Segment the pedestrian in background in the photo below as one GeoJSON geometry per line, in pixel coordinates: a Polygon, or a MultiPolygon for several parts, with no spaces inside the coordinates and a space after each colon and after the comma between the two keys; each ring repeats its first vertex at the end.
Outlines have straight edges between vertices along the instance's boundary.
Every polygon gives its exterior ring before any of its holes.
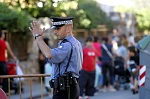
{"type": "Polygon", "coordinates": [[[109,43],[109,38],[107,37],[103,37],[102,40],[103,44],[102,45],[102,67],[103,81],[103,91],[106,92],[108,88],[109,91],[116,91],[113,86],[114,82],[114,71],[113,60],[114,58],[113,57],[112,46],[113,48],[112,44],[109,43]]]}
{"type": "Polygon", "coordinates": [[[128,47],[127,49],[128,45],[128,41],[126,37],[127,36],[123,36],[123,38],[121,37],[120,39],[122,40],[118,42],[118,49],[116,53],[117,53],[115,57],[114,64],[115,71],[114,69],[115,77],[115,81],[114,85],[117,90],[119,90],[123,85],[126,90],[128,88],[128,84],[130,80],[129,81],[130,76],[129,78],[130,75],[129,74],[127,62],[128,62],[128,47]]]}
{"type": "Polygon", "coordinates": [[[99,38],[95,36],[94,36],[93,40],[94,38],[93,45],[95,49],[96,49],[98,58],[98,62],[102,61],[101,60],[102,54],[102,48],[101,50],[102,46],[100,42],[99,43],[99,38]]]}
{"type": "Polygon", "coordinates": [[[135,37],[134,37],[133,33],[129,33],[128,42],[129,40],[129,46],[135,46],[136,45],[135,41],[135,37]]]}
{"type": "Polygon", "coordinates": [[[81,69],[82,63],[82,47],[79,41],[74,37],[72,33],[73,31],[73,24],[72,17],[53,17],[55,18],[51,18],[52,22],[52,26],[51,29],[55,30],[53,31],[54,33],[60,41],[57,48],[52,48],[54,49],[49,48],[48,46],[43,40],[44,29],[42,29],[41,30],[40,25],[37,21],[33,21],[30,28],[29,26],[29,28],[33,35],[40,49],[46,58],[48,58],[48,62],[53,63],[52,69],[53,67],[52,81],[51,79],[50,84],[53,89],[53,99],[78,99],[79,97],[79,84],[78,86],[79,70],[81,69]]]}
{"type": "MultiPolygon", "coordinates": [[[[18,60],[17,59],[12,50],[9,44],[6,40],[6,33],[3,29],[3,31],[0,31],[0,75],[8,75],[7,65],[6,62],[8,61],[7,52],[9,52],[9,53],[12,57],[14,60],[18,60]]],[[[1,79],[2,83],[1,81],[2,87],[2,88],[7,94],[8,92],[8,79],[1,79]]]]}
{"type": "Polygon", "coordinates": [[[88,37],[86,41],[86,44],[84,48],[83,49],[83,63],[82,68],[80,72],[79,82],[80,90],[80,98],[78,99],[82,99],[83,97],[84,94],[86,98],[86,99],[90,99],[90,96],[94,96],[95,88],[94,89],[95,75],[95,69],[96,63],[97,53],[94,47],[93,46],[93,39],[92,37],[88,37]]]}
{"type": "Polygon", "coordinates": [[[139,70],[138,72],[139,64],[139,53],[137,49],[133,46],[129,46],[131,47],[128,47],[129,53],[129,70],[131,75],[130,80],[130,87],[133,94],[137,94],[138,92],[138,88],[139,90],[138,85],[138,74],[139,70]]]}
{"type": "Polygon", "coordinates": [[[97,53],[96,66],[96,71],[95,75],[96,73],[95,80],[95,87],[96,91],[95,89],[96,93],[99,89],[100,86],[101,88],[102,81],[103,77],[102,79],[101,65],[102,49],[102,46],[100,42],[98,37],[96,36],[94,36],[94,38],[93,45],[97,53]]]}

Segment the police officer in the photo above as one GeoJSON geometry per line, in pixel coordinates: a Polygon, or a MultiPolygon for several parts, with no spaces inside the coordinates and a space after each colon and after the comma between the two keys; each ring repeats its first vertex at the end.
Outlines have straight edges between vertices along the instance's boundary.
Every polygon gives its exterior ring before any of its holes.
{"type": "Polygon", "coordinates": [[[50,28],[57,37],[60,41],[57,48],[53,48],[53,49],[50,48],[44,43],[43,38],[44,29],[40,29],[40,25],[37,21],[33,21],[31,24],[31,28],[30,26],[29,28],[33,35],[40,49],[50,63],[53,63],[53,72],[52,76],[51,85],[52,86],[54,90],[53,95],[53,99],[78,99],[79,95],[79,88],[78,81],[77,81],[79,77],[79,71],[82,65],[83,56],[82,53],[82,47],[79,41],[74,37],[72,33],[73,29],[73,24],[72,17],[54,17],[56,18],[51,18],[52,22],[52,27],[50,28]]]}

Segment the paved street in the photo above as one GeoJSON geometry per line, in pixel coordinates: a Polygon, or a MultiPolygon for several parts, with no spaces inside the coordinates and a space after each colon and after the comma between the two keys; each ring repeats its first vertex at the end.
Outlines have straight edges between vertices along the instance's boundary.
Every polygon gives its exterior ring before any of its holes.
{"type": "Polygon", "coordinates": [[[129,91],[127,91],[121,90],[123,91],[112,92],[100,93],[92,98],[90,99],[139,99],[138,96],[138,94],[134,95],[128,90],[129,91]]]}
{"type": "MultiPolygon", "coordinates": [[[[134,95],[128,90],[129,91],[123,91],[111,92],[107,92],[103,93],[99,92],[98,94],[91,98],[92,99],[139,99],[138,96],[138,94],[134,95]]],[[[48,97],[44,98],[47,99],[51,99],[48,97]]],[[[40,98],[39,97],[39,99],[40,99],[40,98]]]]}
{"type": "MultiPolygon", "coordinates": [[[[134,95],[130,92],[132,91],[126,90],[127,91],[123,90],[119,90],[121,91],[113,92],[104,92],[106,93],[102,92],[99,92],[93,97],[90,99],[139,99],[138,96],[138,94],[134,95]]],[[[41,87],[40,84],[34,84],[32,88],[33,92],[32,94],[33,98],[31,99],[41,99],[41,94],[40,96],[41,92],[41,88],[40,90],[41,87]]],[[[31,87],[27,86],[24,86],[24,93],[22,95],[22,99],[30,99],[30,93],[29,88],[31,87]]],[[[51,99],[52,94],[51,96],[51,94],[49,95],[44,88],[42,90],[44,91],[42,92],[44,96],[44,98],[42,99],[51,99]]],[[[19,95],[13,95],[9,98],[12,99],[20,99],[19,95]]]]}
{"type": "MultiPolygon", "coordinates": [[[[121,90],[123,91],[111,92],[104,92],[106,93],[99,92],[98,94],[91,98],[92,99],[139,99],[138,96],[138,94],[134,95],[128,90],[128,91],[121,90]]],[[[44,98],[47,99],[51,99],[48,97],[44,98]]],[[[39,97],[39,99],[40,99],[40,98],[39,97]]]]}

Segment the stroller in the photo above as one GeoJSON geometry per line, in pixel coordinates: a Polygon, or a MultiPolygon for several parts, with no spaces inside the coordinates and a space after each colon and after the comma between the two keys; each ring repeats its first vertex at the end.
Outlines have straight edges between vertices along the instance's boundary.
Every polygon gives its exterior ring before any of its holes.
{"type": "MultiPolygon", "coordinates": [[[[8,62],[7,63],[8,75],[17,75],[17,65],[18,63],[14,61],[10,61],[8,62]]],[[[18,78],[10,78],[10,90],[14,90],[14,93],[17,94],[19,93],[19,82],[18,78]]],[[[23,92],[23,88],[21,88],[22,93],[23,92]]]]}
{"type": "Polygon", "coordinates": [[[127,84],[131,81],[129,80],[130,74],[129,72],[126,68],[125,70],[124,63],[125,65],[124,60],[122,57],[116,57],[114,61],[114,66],[115,80],[115,87],[118,91],[122,86],[124,89],[125,90],[129,89],[129,85],[127,84]]]}
{"type": "Polygon", "coordinates": [[[130,84],[131,90],[133,94],[137,94],[139,89],[138,82],[138,71],[139,73],[138,68],[139,68],[137,64],[133,61],[130,60],[129,63],[129,69],[131,76],[131,80],[130,84]]]}

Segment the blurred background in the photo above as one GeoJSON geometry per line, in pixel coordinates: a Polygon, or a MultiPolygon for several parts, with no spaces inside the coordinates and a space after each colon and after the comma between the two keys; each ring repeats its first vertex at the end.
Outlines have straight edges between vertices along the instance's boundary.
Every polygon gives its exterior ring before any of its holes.
{"type": "MultiPolygon", "coordinates": [[[[32,20],[39,20],[41,23],[41,28],[45,28],[48,29],[51,25],[50,17],[61,16],[63,17],[68,16],[74,16],[74,34],[76,37],[82,44],[84,47],[85,40],[89,35],[96,36],[100,39],[107,36],[111,40],[113,40],[112,36],[116,35],[121,39],[121,35],[125,35],[127,39],[132,35],[134,39],[133,46],[144,36],[150,34],[150,10],[149,12],[150,6],[150,0],[0,0],[0,29],[6,32],[7,41],[9,42],[12,49],[20,62],[20,66],[24,74],[36,74],[43,73],[44,69],[40,68],[40,62],[39,55],[41,58],[39,50],[28,28],[32,20]]],[[[47,31],[47,33],[45,33],[45,37],[48,37],[48,42],[50,47],[56,47],[57,40],[55,36],[47,31]]],[[[122,98],[114,98],[117,99],[124,99],[122,98]]],[[[99,97],[94,99],[100,99],[99,97]]],[[[137,95],[136,98],[131,99],[137,99],[137,95]]],[[[106,98],[109,99],[111,98],[106,98]]]]}

